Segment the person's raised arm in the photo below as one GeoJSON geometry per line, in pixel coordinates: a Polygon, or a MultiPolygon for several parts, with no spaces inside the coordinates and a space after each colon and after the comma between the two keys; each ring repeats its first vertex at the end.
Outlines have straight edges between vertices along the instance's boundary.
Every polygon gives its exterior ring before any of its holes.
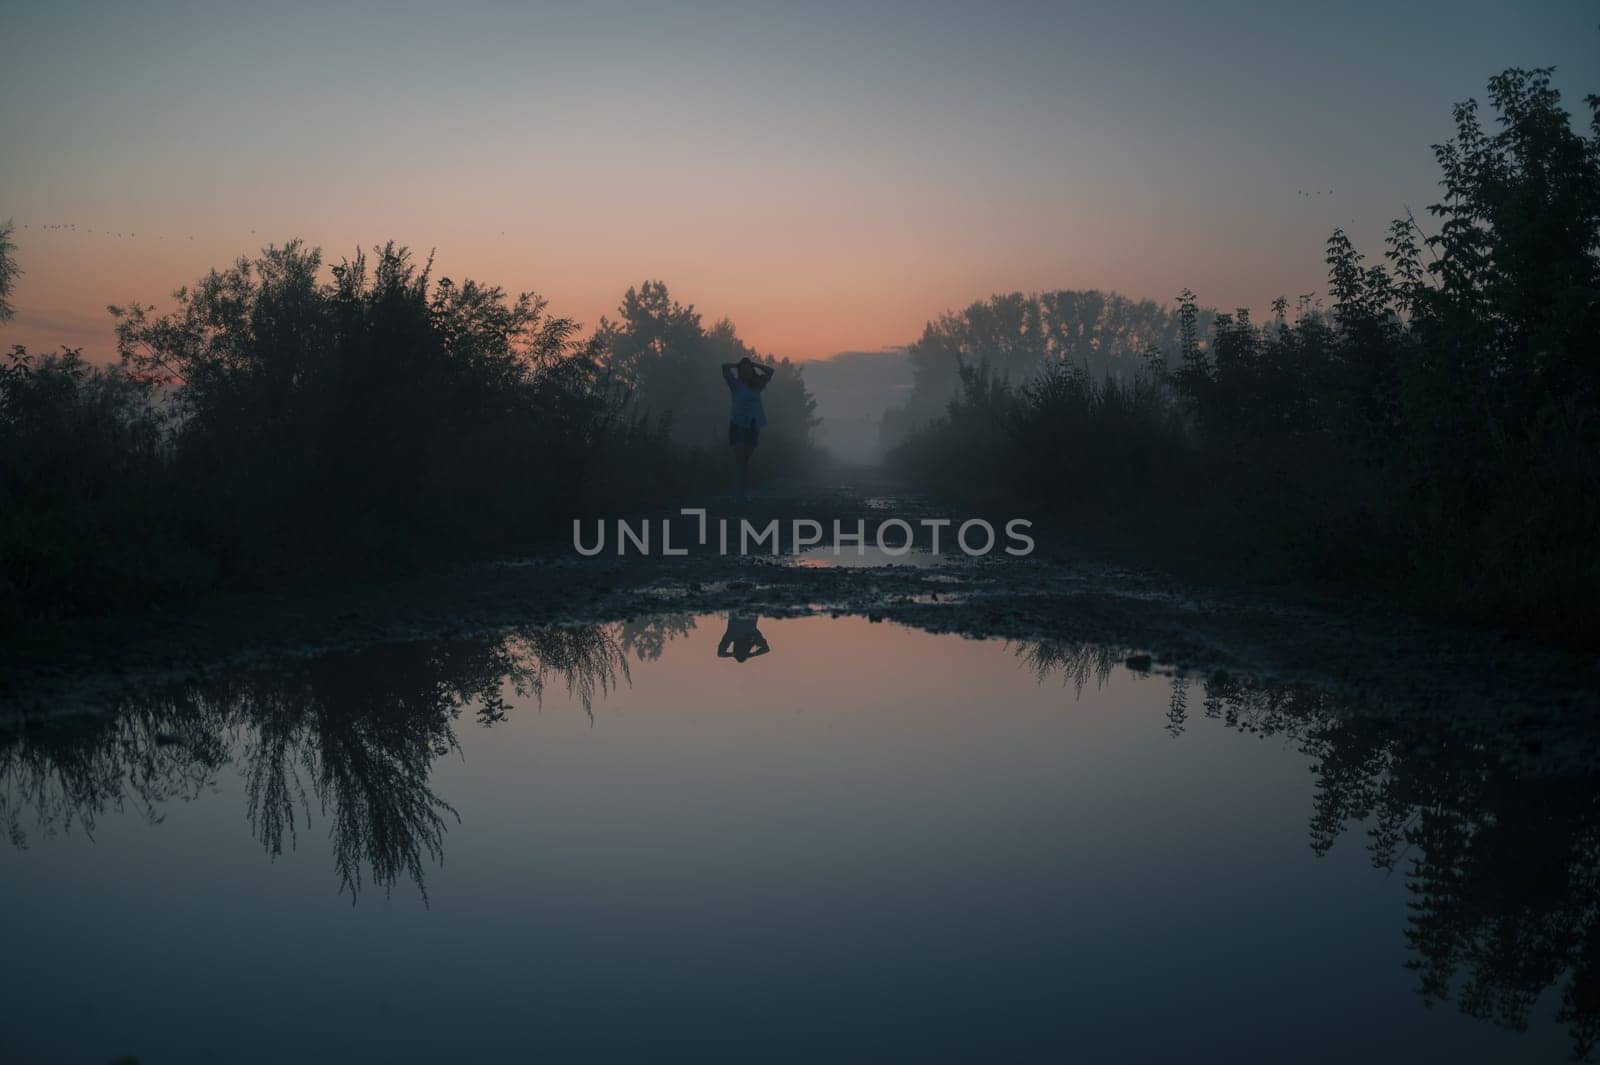
{"type": "Polygon", "coordinates": [[[758,378],[754,386],[758,391],[765,388],[775,375],[776,369],[774,366],[768,366],[755,362],[751,362],[758,375],[758,378]]]}

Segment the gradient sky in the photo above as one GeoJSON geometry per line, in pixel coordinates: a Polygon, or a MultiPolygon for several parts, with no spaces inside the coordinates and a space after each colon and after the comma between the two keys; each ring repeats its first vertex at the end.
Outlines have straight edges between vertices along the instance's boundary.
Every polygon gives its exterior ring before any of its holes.
{"type": "Polygon", "coordinates": [[[107,302],[169,302],[173,288],[268,242],[299,235],[336,258],[389,237],[436,255],[438,272],[544,293],[556,311],[592,325],[632,283],[657,277],[712,318],[728,315],[760,350],[804,358],[910,342],[928,318],[996,291],[1092,286],[1168,300],[1187,284],[1208,304],[1264,307],[1273,296],[1323,290],[1322,241],[1341,224],[1372,254],[1390,217],[1434,201],[1436,173],[1428,146],[1450,134],[1449,107],[1505,66],[1553,65],[1570,111],[1600,87],[1600,9],[1592,1],[1556,3],[1231,4],[693,5],[309,5],[0,3],[0,217],[15,219],[22,277],[0,344],[83,345],[92,356],[110,354],[107,302]]]}

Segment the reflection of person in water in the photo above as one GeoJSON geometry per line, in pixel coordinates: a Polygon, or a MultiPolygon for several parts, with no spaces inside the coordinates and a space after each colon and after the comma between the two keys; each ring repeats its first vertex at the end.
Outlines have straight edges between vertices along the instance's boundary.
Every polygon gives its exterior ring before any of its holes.
{"type": "Polygon", "coordinates": [[[717,650],[718,657],[731,657],[740,662],[769,652],[770,648],[766,639],[757,627],[758,615],[744,615],[730,613],[728,625],[717,650]]]}

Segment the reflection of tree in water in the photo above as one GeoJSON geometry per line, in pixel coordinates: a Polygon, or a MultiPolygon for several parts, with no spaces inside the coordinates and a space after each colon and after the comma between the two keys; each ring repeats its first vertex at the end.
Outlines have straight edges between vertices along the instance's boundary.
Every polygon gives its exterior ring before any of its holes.
{"type": "Polygon", "coordinates": [[[134,808],[152,823],[161,821],[160,808],[168,801],[195,798],[212,779],[216,769],[227,761],[227,752],[215,730],[204,726],[180,709],[165,703],[29,729],[22,723],[0,734],[0,809],[12,844],[23,849],[30,843],[22,812],[32,811],[32,823],[45,838],[76,827],[92,837],[99,815],[134,808]]]}
{"type": "Polygon", "coordinates": [[[1098,686],[1104,684],[1117,660],[1108,646],[1083,642],[1048,640],[1015,644],[1013,649],[1018,658],[1030,669],[1041,682],[1058,674],[1081,695],[1089,680],[1093,679],[1098,686]]]}
{"type": "Polygon", "coordinates": [[[314,813],[326,814],[341,888],[357,897],[366,874],[387,892],[404,876],[414,881],[426,900],[425,861],[442,861],[444,833],[455,811],[429,787],[433,761],[457,748],[455,722],[470,707],[484,727],[506,719],[508,692],[539,700],[553,679],[589,712],[593,701],[627,679],[627,653],[653,657],[686,626],[666,621],[655,625],[522,629],[500,636],[364,648],[275,669],[243,672],[182,684],[120,706],[115,714],[0,732],[0,811],[16,846],[29,842],[23,812],[48,836],[77,826],[92,834],[98,816],[135,807],[155,822],[167,800],[195,798],[230,760],[242,768],[251,830],[274,857],[295,844],[298,826],[310,827],[314,813]]]}
{"type": "Polygon", "coordinates": [[[464,641],[423,645],[382,646],[315,660],[294,671],[238,674],[209,686],[202,696],[234,728],[244,769],[250,822],[258,838],[274,857],[293,844],[299,817],[310,827],[313,805],[327,816],[341,888],[359,893],[364,865],[386,890],[406,874],[423,890],[423,858],[441,859],[446,817],[455,814],[427,783],[433,759],[455,748],[453,724],[464,705],[499,690],[494,664],[500,653],[496,644],[464,641]]]}
{"type": "Polygon", "coordinates": [[[1561,988],[1556,1020],[1568,1027],[1575,1058],[1589,1059],[1600,1035],[1600,790],[1589,772],[1530,773],[1512,760],[1525,742],[1512,729],[1491,738],[1471,736],[1428,714],[1399,720],[1360,714],[1326,695],[1302,687],[1253,687],[1235,679],[1215,678],[1204,683],[1207,713],[1243,730],[1291,736],[1312,760],[1317,783],[1310,833],[1313,850],[1323,855],[1352,824],[1367,823],[1367,849],[1376,868],[1404,868],[1410,895],[1406,932],[1420,993],[1428,1003],[1453,999],[1465,1013],[1519,1031],[1526,1029],[1538,998],[1554,985],[1561,988]]]}
{"type": "Polygon", "coordinates": [[[536,699],[541,705],[548,680],[554,675],[564,681],[569,698],[577,700],[591,718],[594,699],[604,697],[620,681],[628,681],[627,650],[618,625],[537,628],[518,630],[506,638],[497,655],[495,681],[479,694],[479,720],[486,725],[505,718],[507,709],[500,692],[502,682],[520,697],[536,699]]]}
{"type": "Polygon", "coordinates": [[[695,628],[695,619],[689,615],[667,615],[626,622],[621,626],[620,637],[623,650],[642,662],[658,660],[666,645],[673,640],[686,635],[695,628]]]}
{"type": "MultiPolygon", "coordinates": [[[[1513,723],[1499,736],[1468,735],[1436,714],[1399,715],[1364,714],[1348,701],[1308,686],[1260,684],[1219,672],[1200,682],[1174,677],[1167,729],[1181,734],[1192,694],[1203,696],[1203,715],[1241,732],[1290,738],[1310,758],[1317,782],[1309,837],[1314,853],[1323,856],[1352,825],[1366,824],[1366,846],[1374,866],[1387,872],[1403,867],[1410,896],[1405,934],[1424,1002],[1454,1000],[1463,1012],[1515,1030],[1526,1031],[1538,999],[1551,987],[1561,987],[1554,1020],[1568,1027],[1574,1058],[1589,1060],[1600,1039],[1600,790],[1589,768],[1533,774],[1514,760],[1526,743],[1513,723]]],[[[1042,677],[1059,673],[1081,690],[1090,677],[1103,682],[1116,658],[1085,646],[1044,642],[1021,647],[1018,656],[1042,677]]]]}

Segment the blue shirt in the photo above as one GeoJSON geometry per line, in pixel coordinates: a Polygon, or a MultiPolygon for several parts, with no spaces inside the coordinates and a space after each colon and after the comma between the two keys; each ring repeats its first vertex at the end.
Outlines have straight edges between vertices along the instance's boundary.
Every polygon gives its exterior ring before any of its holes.
{"type": "Polygon", "coordinates": [[[759,428],[767,425],[760,393],[738,378],[734,371],[725,369],[723,375],[731,393],[730,416],[731,423],[742,428],[752,426],[759,428]]]}

